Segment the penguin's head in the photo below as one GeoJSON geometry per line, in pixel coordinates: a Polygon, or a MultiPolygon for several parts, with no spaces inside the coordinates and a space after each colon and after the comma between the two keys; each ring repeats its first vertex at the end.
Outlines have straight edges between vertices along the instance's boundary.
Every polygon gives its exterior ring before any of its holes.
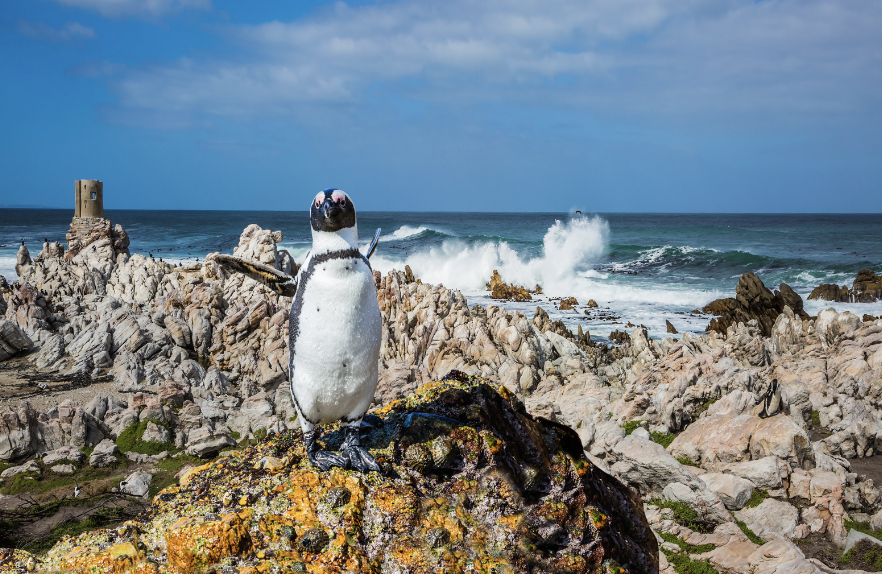
{"type": "Polygon", "coordinates": [[[311,207],[311,225],[313,230],[324,232],[335,232],[349,228],[354,228],[356,224],[356,215],[354,206],[348,194],[338,189],[329,188],[318,193],[313,200],[311,207]]]}

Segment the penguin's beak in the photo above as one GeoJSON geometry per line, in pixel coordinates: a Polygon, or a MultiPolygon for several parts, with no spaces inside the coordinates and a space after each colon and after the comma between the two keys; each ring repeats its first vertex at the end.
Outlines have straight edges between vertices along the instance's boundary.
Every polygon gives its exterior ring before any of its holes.
{"type": "Polygon", "coordinates": [[[326,199],[322,206],[321,211],[323,216],[325,220],[329,220],[335,215],[341,211],[341,208],[334,202],[330,199],[326,199]]]}

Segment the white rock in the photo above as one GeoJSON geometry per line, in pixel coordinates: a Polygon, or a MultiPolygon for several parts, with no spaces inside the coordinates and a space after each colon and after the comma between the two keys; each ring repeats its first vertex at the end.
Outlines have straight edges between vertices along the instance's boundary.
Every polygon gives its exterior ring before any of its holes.
{"type": "Polygon", "coordinates": [[[41,468],[35,460],[32,460],[22,465],[10,467],[0,473],[0,478],[6,479],[19,474],[31,472],[41,474],[41,468]]]}
{"type": "Polygon", "coordinates": [[[716,494],[729,510],[739,510],[746,504],[753,492],[754,488],[754,484],[748,480],[730,474],[714,473],[709,473],[698,476],[707,486],[710,490],[716,494]]]}
{"type": "Polygon", "coordinates": [[[142,471],[136,471],[128,476],[127,478],[120,483],[120,491],[123,493],[138,497],[143,497],[147,495],[149,490],[149,486],[152,480],[152,475],[142,471]]]}
{"type": "Polygon", "coordinates": [[[117,460],[115,456],[119,451],[117,445],[109,439],[103,439],[100,443],[96,445],[90,457],[89,462],[90,466],[99,467],[106,467],[116,462],[117,460]]]}
{"type": "Polygon", "coordinates": [[[216,453],[228,447],[235,446],[236,442],[225,432],[216,432],[208,427],[204,426],[190,432],[187,438],[187,446],[186,451],[188,455],[202,457],[216,453]]]}
{"type": "Polygon", "coordinates": [[[715,522],[723,522],[728,519],[729,514],[720,499],[706,487],[704,483],[677,461],[660,444],[637,438],[632,435],[619,440],[611,449],[607,457],[607,462],[612,462],[610,468],[617,477],[630,486],[638,490],[642,496],[649,498],[663,497],[684,502],[706,519],[715,522]]]}
{"type": "Polygon", "coordinates": [[[713,465],[713,471],[730,474],[748,480],[758,488],[767,489],[776,489],[782,487],[783,479],[787,477],[789,466],[775,456],[770,456],[754,460],[735,463],[720,463],[713,465]]]}
{"type": "Polygon", "coordinates": [[[45,465],[52,465],[63,460],[68,460],[80,465],[85,458],[85,454],[77,448],[70,446],[65,446],[55,450],[44,453],[42,457],[42,460],[45,465]]]}
{"type": "Polygon", "coordinates": [[[641,440],[651,440],[651,436],[648,430],[642,427],[637,427],[630,435],[641,440]]]}
{"type": "Polygon", "coordinates": [[[799,521],[799,512],[795,507],[788,503],[769,498],[756,507],[735,512],[735,516],[746,523],[759,537],[768,539],[774,536],[783,536],[791,538],[799,521]]]}
{"type": "Polygon", "coordinates": [[[169,443],[172,439],[168,430],[158,425],[151,421],[148,421],[146,427],[142,436],[142,440],[146,442],[163,443],[169,443]]]}
{"type": "Polygon", "coordinates": [[[49,468],[52,472],[63,475],[69,475],[74,474],[75,470],[74,466],[70,464],[58,464],[49,468]]]}

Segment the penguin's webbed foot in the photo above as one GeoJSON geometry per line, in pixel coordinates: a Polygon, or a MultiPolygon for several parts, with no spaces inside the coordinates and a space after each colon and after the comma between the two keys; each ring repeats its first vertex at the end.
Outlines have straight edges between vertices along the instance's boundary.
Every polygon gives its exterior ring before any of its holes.
{"type": "Polygon", "coordinates": [[[322,471],[326,471],[333,467],[347,468],[348,464],[348,458],[338,453],[322,450],[318,450],[317,443],[317,434],[315,430],[304,433],[304,439],[306,450],[308,460],[314,465],[322,471]]]}
{"type": "Polygon", "coordinates": [[[311,452],[307,452],[307,457],[310,462],[322,471],[326,471],[333,467],[348,468],[348,459],[341,454],[329,451],[319,450],[311,452]]]}
{"type": "Polygon", "coordinates": [[[373,456],[365,448],[354,445],[344,449],[341,453],[347,460],[351,469],[364,473],[371,471],[381,472],[382,470],[379,464],[373,456]]]}
{"type": "Polygon", "coordinates": [[[360,446],[359,430],[360,422],[358,425],[345,427],[346,436],[341,453],[347,460],[351,469],[364,473],[369,471],[382,472],[380,465],[372,455],[364,448],[360,446]]]}

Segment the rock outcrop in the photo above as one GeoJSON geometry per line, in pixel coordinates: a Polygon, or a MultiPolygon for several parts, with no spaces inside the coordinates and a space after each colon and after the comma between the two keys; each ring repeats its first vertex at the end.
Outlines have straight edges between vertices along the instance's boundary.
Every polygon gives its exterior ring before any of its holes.
{"type": "Polygon", "coordinates": [[[527,301],[532,301],[532,293],[541,293],[541,289],[537,286],[536,290],[532,291],[522,286],[517,286],[513,284],[506,284],[501,277],[497,270],[494,270],[489,283],[487,285],[491,298],[500,300],[527,301]]]}
{"type": "Polygon", "coordinates": [[[754,273],[749,272],[740,277],[736,290],[736,297],[716,300],[705,306],[701,311],[718,316],[709,323],[707,330],[725,334],[729,327],[756,320],[764,337],[771,335],[771,329],[776,319],[783,311],[785,307],[790,307],[794,314],[802,318],[808,317],[803,308],[803,300],[785,283],[781,283],[778,291],[771,292],[754,273]]]}
{"type": "Polygon", "coordinates": [[[839,302],[874,302],[882,299],[882,275],[877,275],[869,268],[858,272],[850,290],[846,285],[840,286],[833,284],[822,284],[812,290],[808,300],[819,300],[839,302]]]}
{"type": "Polygon", "coordinates": [[[110,219],[95,217],[74,217],[66,237],[68,244],[66,256],[70,261],[79,256],[83,259],[108,259],[115,260],[119,254],[129,255],[129,237],[121,225],[112,226],[110,219]]]}
{"type": "MultiPolygon", "coordinates": [[[[40,560],[41,569],[105,571],[109,563],[140,572],[174,571],[187,572],[224,566],[261,571],[267,567],[314,572],[409,572],[442,570],[446,572],[658,572],[658,548],[638,499],[617,481],[584,459],[578,437],[569,428],[527,415],[516,397],[503,389],[502,396],[485,381],[453,372],[447,381],[429,383],[406,400],[393,402],[372,417],[361,441],[384,466],[384,475],[365,475],[338,469],[322,474],[307,462],[298,430],[275,435],[254,446],[187,472],[179,483],[155,496],[150,514],[116,529],[65,538],[40,560]]],[[[332,449],[340,445],[343,433],[333,430],[323,438],[332,449]]],[[[127,478],[124,488],[140,488],[143,477],[127,478]]]]}

